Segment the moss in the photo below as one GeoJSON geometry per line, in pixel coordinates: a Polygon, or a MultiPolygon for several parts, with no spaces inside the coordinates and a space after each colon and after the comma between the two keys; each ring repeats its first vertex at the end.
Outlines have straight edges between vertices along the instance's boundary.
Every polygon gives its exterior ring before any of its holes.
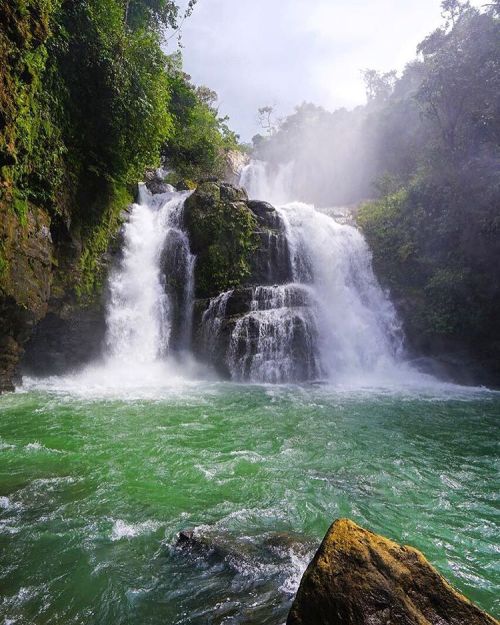
{"type": "Polygon", "coordinates": [[[0,244],[0,289],[1,287],[1,282],[6,274],[7,274],[9,269],[9,265],[8,261],[5,257],[5,253],[3,247],[4,246],[0,244]]]}
{"type": "Polygon", "coordinates": [[[258,241],[255,231],[257,225],[255,217],[248,207],[244,200],[247,196],[243,192],[223,183],[205,182],[200,185],[195,193],[186,201],[185,210],[186,225],[190,236],[191,249],[197,256],[195,271],[196,289],[199,297],[208,297],[242,285],[251,272],[251,259],[258,246],[258,241]]]}
{"type": "Polygon", "coordinates": [[[111,187],[102,215],[94,225],[90,227],[85,237],[78,267],[79,273],[75,289],[77,296],[81,299],[92,297],[95,293],[101,289],[105,275],[105,266],[102,261],[103,256],[109,248],[112,239],[118,231],[121,221],[121,214],[124,208],[130,204],[133,198],[131,192],[125,187],[115,185],[111,187]]]}
{"type": "Polygon", "coordinates": [[[63,176],[63,166],[61,157],[64,151],[59,130],[52,117],[57,105],[44,87],[48,54],[46,45],[51,36],[50,23],[60,4],[59,0],[28,0],[24,2],[0,3],[0,21],[4,26],[0,33],[0,62],[3,69],[0,81],[0,106],[3,124],[0,133],[0,164],[1,168],[0,200],[13,209],[25,227],[29,201],[50,209],[55,205],[63,176]]]}

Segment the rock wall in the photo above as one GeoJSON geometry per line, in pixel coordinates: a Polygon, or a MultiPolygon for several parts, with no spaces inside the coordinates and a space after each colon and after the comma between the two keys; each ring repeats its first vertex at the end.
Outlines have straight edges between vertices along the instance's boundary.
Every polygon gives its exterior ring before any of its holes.
{"type": "Polygon", "coordinates": [[[13,390],[15,381],[19,378],[18,364],[23,352],[23,346],[37,323],[46,314],[52,281],[52,265],[53,245],[49,227],[51,222],[44,211],[34,208],[27,213],[26,223],[21,223],[20,218],[13,212],[0,208],[0,245],[1,255],[0,278],[0,391],[13,390]]]}

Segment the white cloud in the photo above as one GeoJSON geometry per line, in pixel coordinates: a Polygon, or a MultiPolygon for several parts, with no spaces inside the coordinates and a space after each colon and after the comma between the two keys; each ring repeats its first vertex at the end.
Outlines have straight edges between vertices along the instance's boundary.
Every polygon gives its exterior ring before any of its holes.
{"type": "Polygon", "coordinates": [[[364,91],[359,70],[368,67],[383,70],[400,69],[414,57],[416,44],[441,23],[439,0],[198,0],[193,16],[184,25],[183,32],[185,67],[196,83],[208,85],[219,93],[222,113],[230,115],[232,126],[247,140],[258,130],[256,110],[260,106],[274,103],[282,114],[288,113],[305,99],[332,109],[341,106],[351,107],[364,102],[364,91]]]}

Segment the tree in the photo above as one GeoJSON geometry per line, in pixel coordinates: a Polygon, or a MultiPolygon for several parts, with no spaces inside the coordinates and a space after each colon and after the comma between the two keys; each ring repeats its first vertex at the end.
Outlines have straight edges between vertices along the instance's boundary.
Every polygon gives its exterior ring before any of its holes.
{"type": "Polygon", "coordinates": [[[463,13],[471,8],[470,2],[467,0],[466,1],[460,0],[443,0],[441,3],[441,7],[442,11],[441,15],[446,21],[447,27],[455,25],[457,21],[463,13]]]}
{"type": "Polygon", "coordinates": [[[276,129],[276,122],[274,119],[274,106],[267,105],[258,109],[259,124],[270,136],[276,129]]]}
{"type": "Polygon", "coordinates": [[[373,69],[366,69],[361,71],[365,84],[366,94],[368,102],[384,102],[392,95],[397,78],[397,70],[392,70],[385,73],[380,72],[373,69]]]}

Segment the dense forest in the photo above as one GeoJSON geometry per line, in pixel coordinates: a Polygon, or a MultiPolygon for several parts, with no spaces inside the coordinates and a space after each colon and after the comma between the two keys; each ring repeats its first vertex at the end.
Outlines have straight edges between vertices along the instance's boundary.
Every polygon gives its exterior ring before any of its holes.
{"type": "MultiPolygon", "coordinates": [[[[194,2],[190,2],[185,15],[181,15],[176,4],[166,0],[94,0],[76,3],[58,0],[20,0],[15,2],[2,1],[0,5],[0,59],[3,68],[0,91],[2,119],[0,138],[1,192],[0,209],[3,215],[8,209],[23,223],[34,206],[46,210],[51,217],[51,235],[56,247],[68,234],[81,248],[76,288],[84,292],[92,290],[96,276],[96,261],[107,246],[121,210],[130,200],[132,190],[147,168],[160,165],[161,155],[166,156],[181,177],[192,179],[220,172],[224,149],[236,146],[236,137],[217,114],[215,93],[205,87],[196,88],[183,71],[180,53],[165,54],[170,39],[177,36],[179,24],[193,10],[194,2]]],[[[5,248],[0,254],[0,268],[7,273],[8,252],[5,248]]],[[[4,234],[1,246],[8,247],[9,243],[4,234]]]]}
{"type": "Polygon", "coordinates": [[[293,153],[295,197],[320,206],[347,205],[359,207],[357,219],[372,248],[375,268],[380,280],[390,290],[403,317],[410,347],[429,355],[445,354],[448,366],[460,363],[488,371],[491,381],[498,380],[500,341],[500,235],[500,2],[496,1],[479,10],[456,0],[445,0],[442,4],[444,24],[419,43],[417,59],[409,63],[399,77],[395,71],[383,73],[372,70],[363,71],[368,103],[351,111],[341,109],[332,113],[311,104],[301,104],[295,113],[274,124],[269,106],[261,110],[268,133],[254,137],[254,150],[258,157],[276,164],[288,161],[293,153]]]}

